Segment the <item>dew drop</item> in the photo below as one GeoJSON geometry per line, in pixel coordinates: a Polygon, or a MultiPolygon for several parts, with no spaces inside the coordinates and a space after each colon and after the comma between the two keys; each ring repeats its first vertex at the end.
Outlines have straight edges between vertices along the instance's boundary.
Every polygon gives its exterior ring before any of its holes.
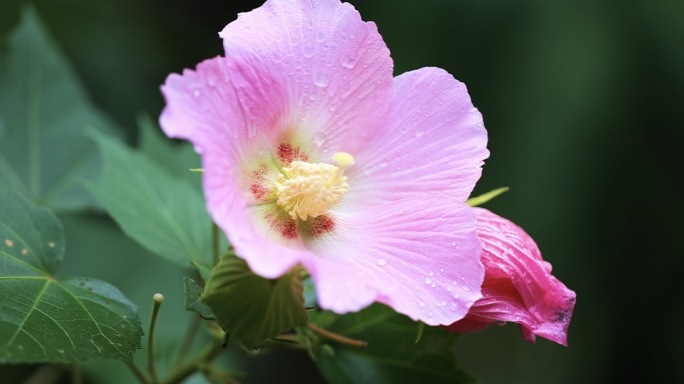
{"type": "Polygon", "coordinates": [[[432,280],[429,278],[427,278],[424,280],[426,285],[427,283],[428,285],[432,283],[432,280]]]}
{"type": "Polygon", "coordinates": [[[436,288],[437,284],[436,286],[436,283],[433,282],[431,285],[432,288],[436,288]]]}
{"type": "Polygon", "coordinates": [[[349,55],[345,55],[341,60],[341,64],[345,67],[350,69],[354,67],[356,65],[357,59],[355,56],[349,55]]]}
{"type": "Polygon", "coordinates": [[[320,73],[315,79],[314,81],[315,85],[322,88],[327,87],[328,83],[329,83],[329,79],[327,75],[323,73],[320,73]]]}
{"type": "Polygon", "coordinates": [[[5,244],[9,247],[13,247],[14,245],[13,241],[9,239],[5,239],[5,244]]]}
{"type": "Polygon", "coordinates": [[[460,296],[458,294],[454,294],[453,297],[455,299],[459,299],[460,296]]]}
{"type": "Polygon", "coordinates": [[[453,281],[452,284],[452,285],[457,286],[458,285],[457,281],[453,281]]]}
{"type": "Polygon", "coordinates": [[[314,56],[314,49],[313,45],[308,44],[304,46],[303,50],[303,54],[306,58],[310,58],[314,56]]]}
{"type": "Polygon", "coordinates": [[[326,140],[326,134],[323,132],[319,132],[315,134],[313,138],[313,141],[316,146],[316,147],[321,148],[325,142],[326,140]]]}
{"type": "Polygon", "coordinates": [[[450,291],[451,293],[452,289],[451,287],[447,287],[446,289],[449,293],[450,291]]]}
{"type": "Polygon", "coordinates": [[[447,304],[447,303],[444,299],[441,303],[442,306],[446,306],[447,304]]]}
{"type": "Polygon", "coordinates": [[[377,265],[383,267],[381,266],[385,266],[387,265],[387,261],[384,259],[378,259],[377,261],[377,265]]]}
{"type": "Polygon", "coordinates": [[[433,276],[434,274],[431,270],[428,274],[429,276],[433,276]]]}

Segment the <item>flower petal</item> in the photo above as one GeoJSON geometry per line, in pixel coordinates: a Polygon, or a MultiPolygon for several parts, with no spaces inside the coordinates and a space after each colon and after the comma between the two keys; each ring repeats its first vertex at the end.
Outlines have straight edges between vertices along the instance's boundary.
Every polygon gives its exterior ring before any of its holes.
{"type": "Polygon", "coordinates": [[[485,266],[485,280],[482,287],[483,297],[473,306],[465,319],[447,327],[452,332],[469,332],[478,330],[493,322],[514,322],[519,324],[526,340],[534,343],[535,335],[543,337],[563,345],[567,345],[567,333],[574,307],[576,295],[552,275],[550,264],[542,259],[540,251],[532,238],[519,227],[510,221],[481,208],[475,208],[477,216],[477,232],[483,247],[482,260],[485,266]]]}
{"type": "Polygon", "coordinates": [[[465,315],[472,304],[481,297],[480,290],[484,271],[479,257],[481,249],[474,230],[474,215],[471,208],[455,200],[434,196],[423,196],[405,199],[353,213],[331,213],[337,224],[333,233],[304,243],[318,257],[304,262],[313,277],[321,307],[340,313],[356,311],[375,301],[386,304],[398,312],[430,325],[449,324],[465,315]]]}
{"type": "Polygon", "coordinates": [[[310,154],[313,160],[326,159],[339,150],[354,153],[364,146],[367,137],[375,132],[388,108],[391,97],[392,75],[392,62],[387,48],[373,23],[362,21],[359,14],[352,5],[334,0],[269,0],[262,7],[240,15],[236,21],[227,25],[220,35],[223,39],[231,80],[248,120],[247,124],[254,127],[255,135],[270,132],[268,127],[276,127],[282,136],[294,133],[299,140],[314,144],[310,154]]]}
{"type": "Polygon", "coordinates": [[[396,77],[394,83],[394,92],[388,127],[358,155],[356,165],[347,172],[351,183],[356,184],[350,192],[349,200],[356,204],[368,204],[387,199],[401,199],[414,194],[438,193],[463,201],[467,199],[480,175],[484,159],[488,157],[487,136],[480,113],[472,104],[465,85],[459,82],[448,73],[438,68],[422,68],[396,77]]]}

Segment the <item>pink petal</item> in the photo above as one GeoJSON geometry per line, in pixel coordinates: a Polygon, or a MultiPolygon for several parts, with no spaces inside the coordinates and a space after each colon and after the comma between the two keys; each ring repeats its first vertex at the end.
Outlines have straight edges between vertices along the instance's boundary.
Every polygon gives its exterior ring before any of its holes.
{"type": "Polygon", "coordinates": [[[465,319],[447,327],[452,332],[469,332],[478,330],[493,322],[514,322],[519,324],[526,340],[534,342],[537,335],[567,346],[567,333],[574,307],[576,295],[561,282],[551,275],[551,265],[542,259],[540,251],[532,238],[519,227],[510,221],[481,208],[475,208],[477,216],[477,232],[483,247],[482,260],[485,266],[485,280],[482,287],[483,297],[473,306],[465,319]]]}
{"type": "Polygon", "coordinates": [[[339,229],[330,234],[305,243],[307,247],[320,257],[304,261],[314,280],[320,305],[339,313],[356,311],[375,301],[386,304],[398,312],[430,325],[449,324],[465,315],[472,304],[481,297],[480,291],[484,270],[479,258],[481,250],[475,231],[474,216],[471,208],[455,200],[435,195],[409,198],[351,213],[332,213],[339,229]]]}
{"type": "Polygon", "coordinates": [[[363,147],[369,136],[373,135],[389,106],[392,82],[392,62],[387,48],[373,23],[362,21],[359,14],[352,5],[334,0],[269,0],[261,7],[243,14],[220,33],[224,43],[231,81],[243,107],[248,126],[253,126],[258,135],[274,126],[282,136],[293,134],[302,142],[316,144],[307,149],[314,160],[328,159],[334,152],[345,151],[353,154],[363,147]]]}
{"type": "Polygon", "coordinates": [[[357,185],[350,192],[349,200],[357,204],[368,204],[387,199],[401,199],[415,194],[438,193],[463,201],[467,199],[480,176],[483,160],[488,157],[487,136],[480,113],[472,104],[465,86],[442,69],[429,67],[405,73],[395,78],[393,100],[388,124],[374,141],[369,143],[357,157],[357,165],[348,171],[349,179],[357,185]]]}
{"type": "Polygon", "coordinates": [[[199,147],[222,141],[230,141],[218,139],[239,135],[240,129],[245,127],[241,114],[241,108],[229,80],[224,58],[219,57],[203,61],[198,65],[196,71],[185,69],[182,75],[172,74],[168,76],[165,83],[161,88],[166,100],[166,105],[160,117],[160,124],[165,133],[170,137],[187,139],[192,140],[195,145],[199,147]]]}

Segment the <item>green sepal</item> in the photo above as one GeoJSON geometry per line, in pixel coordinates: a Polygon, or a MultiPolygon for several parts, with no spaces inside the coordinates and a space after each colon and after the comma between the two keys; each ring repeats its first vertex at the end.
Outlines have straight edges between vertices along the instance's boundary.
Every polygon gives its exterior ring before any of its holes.
{"type": "Polygon", "coordinates": [[[439,327],[425,327],[421,339],[416,343],[416,323],[410,319],[393,311],[389,308],[379,304],[375,304],[359,312],[340,316],[328,311],[320,312],[310,311],[311,321],[331,332],[355,339],[367,342],[367,348],[361,349],[329,341],[317,335],[309,329],[299,329],[302,344],[306,345],[324,377],[332,384],[363,383],[471,383],[477,382],[461,368],[456,358],[454,348],[458,335],[447,332],[439,327]]]}
{"type": "Polygon", "coordinates": [[[307,324],[308,317],[304,307],[303,290],[301,274],[297,271],[293,271],[277,279],[266,279],[256,275],[249,268],[245,261],[230,253],[221,256],[220,261],[213,269],[201,298],[203,302],[211,309],[217,321],[231,337],[250,349],[254,348],[260,343],[279,334],[307,324]]]}
{"type": "Polygon", "coordinates": [[[193,311],[199,314],[203,318],[213,320],[214,316],[210,308],[202,302],[200,298],[202,294],[203,290],[193,279],[186,277],[183,278],[185,298],[185,309],[189,311],[193,311]]]}

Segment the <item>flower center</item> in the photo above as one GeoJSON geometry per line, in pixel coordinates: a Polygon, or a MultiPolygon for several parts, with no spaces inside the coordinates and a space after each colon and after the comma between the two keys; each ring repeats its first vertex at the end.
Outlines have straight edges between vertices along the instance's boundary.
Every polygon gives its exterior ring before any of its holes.
{"type": "Polygon", "coordinates": [[[282,173],[275,182],[273,190],[277,200],[277,204],[281,207],[294,219],[298,218],[305,221],[310,217],[314,218],[323,214],[339,202],[341,198],[348,190],[347,177],[343,175],[344,171],[355,163],[353,156],[344,152],[338,152],[333,157],[333,161],[336,165],[324,163],[312,163],[304,161],[293,161],[287,166],[282,169],[282,173]]]}

